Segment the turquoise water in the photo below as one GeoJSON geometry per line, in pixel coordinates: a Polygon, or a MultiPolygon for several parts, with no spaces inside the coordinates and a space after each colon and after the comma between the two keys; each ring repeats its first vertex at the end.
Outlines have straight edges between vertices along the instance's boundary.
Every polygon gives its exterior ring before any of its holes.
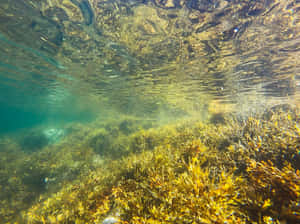
{"type": "Polygon", "coordinates": [[[40,114],[35,113],[31,112],[27,112],[13,107],[2,106],[1,109],[1,125],[2,123],[1,129],[1,133],[10,132],[10,131],[14,131],[20,128],[29,128],[37,124],[41,123],[46,119],[40,114]]]}
{"type": "MultiPolygon", "coordinates": [[[[218,127],[225,132],[218,136],[209,134],[214,128],[202,128],[216,141],[223,141],[213,146],[222,152],[234,144],[255,150],[262,145],[270,150],[267,131],[262,131],[263,127],[276,128],[281,121],[285,126],[281,130],[286,134],[277,139],[290,139],[291,144],[274,142],[273,146],[280,147],[299,149],[299,141],[293,139],[299,135],[300,77],[300,2],[296,0],[164,0],[27,0],[0,0],[0,149],[2,161],[0,183],[0,223],[27,223],[60,223],[57,217],[53,220],[51,215],[46,217],[37,212],[34,205],[41,209],[38,198],[45,202],[51,193],[62,191],[64,185],[72,184],[103,166],[105,159],[119,159],[133,154],[155,149],[157,145],[185,145],[201,132],[184,132],[186,127],[167,127],[158,134],[160,126],[186,123],[190,125],[200,122],[218,127]],[[219,125],[245,128],[240,135],[235,133],[232,138],[219,125]],[[40,220],[28,221],[32,211],[40,220]],[[247,130],[253,134],[242,139],[247,130]],[[268,143],[260,143],[265,136],[268,143]],[[251,117],[256,117],[259,121],[253,122],[251,117]],[[273,127],[267,126],[276,120],[273,127]],[[252,125],[247,126],[247,118],[252,125]],[[184,142],[179,144],[177,137],[184,142]]],[[[298,169],[296,154],[291,160],[288,153],[284,159],[292,163],[293,169],[298,169]]],[[[210,148],[214,141],[202,136],[201,140],[210,148]]],[[[61,223],[84,223],[81,215],[79,221],[70,220],[61,223]]],[[[260,162],[264,156],[254,155],[248,156],[260,162]]],[[[105,223],[104,216],[99,216],[94,223],[105,223]]],[[[116,213],[117,207],[106,213],[105,217],[116,213]]]]}

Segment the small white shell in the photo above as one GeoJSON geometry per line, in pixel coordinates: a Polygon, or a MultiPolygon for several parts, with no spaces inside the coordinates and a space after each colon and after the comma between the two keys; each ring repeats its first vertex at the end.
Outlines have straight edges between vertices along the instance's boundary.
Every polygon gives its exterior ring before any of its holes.
{"type": "Polygon", "coordinates": [[[113,224],[118,222],[119,220],[117,218],[113,217],[108,217],[104,219],[102,223],[103,224],[113,224]]]}

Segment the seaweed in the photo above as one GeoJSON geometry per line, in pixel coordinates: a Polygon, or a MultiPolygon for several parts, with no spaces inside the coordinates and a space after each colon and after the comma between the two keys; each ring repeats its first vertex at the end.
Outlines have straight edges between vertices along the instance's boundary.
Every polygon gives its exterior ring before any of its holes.
{"type": "Polygon", "coordinates": [[[21,148],[11,139],[2,140],[1,173],[1,204],[0,217],[4,222],[29,223],[104,223],[108,220],[116,220],[120,223],[266,223],[299,223],[299,138],[299,110],[295,108],[276,108],[263,113],[242,118],[226,115],[223,122],[217,124],[207,123],[191,119],[161,126],[157,126],[151,121],[152,128],[145,130],[149,123],[143,120],[125,118],[118,121],[99,121],[86,125],[73,125],[68,128],[68,135],[57,144],[48,146],[30,154],[22,152],[21,148]]]}
{"type": "Polygon", "coordinates": [[[251,187],[247,188],[247,197],[243,200],[245,200],[244,206],[251,218],[259,223],[263,223],[263,220],[269,217],[273,220],[289,223],[296,223],[300,222],[300,209],[299,205],[300,197],[300,171],[292,168],[291,164],[285,162],[285,166],[281,170],[274,166],[274,165],[271,161],[261,162],[250,161],[247,171],[249,176],[248,179],[251,187]]]}

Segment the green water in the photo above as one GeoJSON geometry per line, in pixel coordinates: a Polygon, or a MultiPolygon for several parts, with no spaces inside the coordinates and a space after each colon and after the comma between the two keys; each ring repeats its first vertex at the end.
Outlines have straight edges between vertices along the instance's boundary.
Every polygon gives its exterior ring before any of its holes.
{"type": "MultiPolygon", "coordinates": [[[[298,109],[300,105],[300,2],[296,0],[160,0],[1,0],[0,7],[0,148],[2,159],[0,170],[0,223],[60,223],[58,219],[53,220],[51,215],[38,216],[40,220],[30,221],[23,216],[42,200],[46,200],[51,193],[59,192],[65,184],[72,184],[102,166],[103,161],[125,158],[133,153],[139,153],[169,144],[179,146],[178,135],[194,137],[182,139],[182,146],[200,136],[199,132],[183,134],[181,125],[175,132],[173,127],[159,138],[155,133],[167,125],[188,123],[193,130],[193,123],[201,122],[217,127],[242,127],[250,117],[256,117],[263,128],[281,116],[289,119],[280,130],[284,133],[279,139],[289,139],[292,148],[299,151],[299,141],[293,139],[299,132],[298,109]]],[[[247,137],[243,134],[250,130],[246,129],[230,137],[226,131],[206,142],[208,148],[227,150],[233,143],[244,147],[247,138],[252,139],[257,144],[266,132],[256,129],[247,137]],[[220,141],[217,147],[210,143],[220,141]]],[[[300,159],[295,154],[292,160],[287,156],[277,164],[284,164],[284,160],[291,162],[294,169],[300,169],[296,164],[300,159]]],[[[90,219],[79,216],[77,221],[65,219],[61,223],[91,223],[90,219]]],[[[95,218],[94,223],[102,223],[105,217],[113,214],[119,208],[115,207],[102,217],[95,218]]],[[[263,161],[265,157],[248,155],[258,161],[263,161]]],[[[294,220],[279,215],[281,219],[292,223],[294,220]]],[[[271,148],[279,145],[275,140],[271,148]]],[[[189,223],[183,221],[170,223],[189,223]]],[[[209,128],[204,131],[214,132],[209,128]]],[[[286,142],[279,147],[285,147],[286,142]]],[[[264,223],[266,218],[261,217],[264,223]]],[[[269,212],[274,219],[274,214],[269,212]]]]}

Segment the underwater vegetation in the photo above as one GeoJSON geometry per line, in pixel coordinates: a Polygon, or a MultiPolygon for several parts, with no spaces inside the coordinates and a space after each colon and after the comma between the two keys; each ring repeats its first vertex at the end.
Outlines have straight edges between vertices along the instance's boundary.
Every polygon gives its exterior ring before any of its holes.
{"type": "Polygon", "coordinates": [[[262,217],[277,217],[278,219],[285,220],[289,223],[299,223],[300,219],[300,212],[299,208],[300,196],[300,174],[299,170],[295,171],[290,164],[286,164],[281,170],[274,166],[272,162],[258,162],[252,161],[247,169],[249,176],[249,181],[253,189],[248,189],[246,202],[244,205],[248,210],[250,215],[254,220],[258,220],[262,217]]]}
{"type": "Polygon", "coordinates": [[[8,138],[1,140],[0,218],[5,223],[80,223],[182,223],[300,223],[300,173],[299,169],[300,147],[299,108],[275,107],[263,113],[244,117],[224,115],[224,121],[216,124],[190,120],[159,126],[152,121],[147,121],[127,117],[116,121],[97,122],[87,125],[70,125],[67,135],[59,142],[30,153],[24,152],[17,143],[8,138]]]}
{"type": "Polygon", "coordinates": [[[240,1],[218,0],[145,0],[141,1],[105,0],[65,0],[17,1],[2,0],[0,6],[0,48],[4,55],[1,60],[1,79],[12,81],[12,87],[21,87],[30,82],[29,88],[17,88],[0,95],[6,102],[12,100],[15,90],[20,89],[22,96],[32,91],[34,96],[46,95],[46,99],[64,102],[64,94],[60,96],[59,91],[69,86],[88,95],[97,93],[93,102],[99,102],[102,108],[112,108],[119,112],[141,117],[120,117],[116,120],[101,120],[88,124],[71,124],[61,129],[38,129],[26,132],[18,138],[4,137],[0,139],[0,223],[61,224],[139,223],[213,224],[236,223],[273,224],[300,223],[300,109],[289,106],[277,106],[260,113],[241,116],[229,113],[234,110],[229,103],[225,114],[222,99],[229,99],[233,104],[248,100],[249,89],[258,92],[258,97],[253,97],[256,105],[258,99],[272,96],[293,98],[299,89],[299,0],[244,0],[240,1]],[[193,113],[208,116],[208,122],[187,118],[175,123],[163,124],[152,118],[163,117],[184,117],[193,113]],[[52,96],[50,86],[59,94],[52,96]]]}

